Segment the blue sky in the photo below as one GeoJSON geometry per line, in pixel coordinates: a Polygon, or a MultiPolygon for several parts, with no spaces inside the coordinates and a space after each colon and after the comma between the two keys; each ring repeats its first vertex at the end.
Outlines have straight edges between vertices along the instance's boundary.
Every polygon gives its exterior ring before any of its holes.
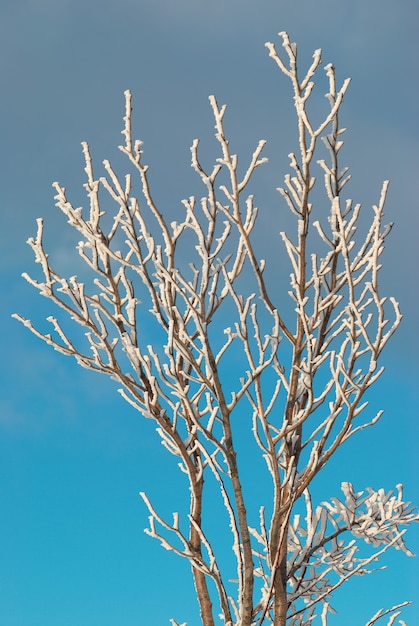
{"type": "MultiPolygon", "coordinates": [[[[386,216],[396,223],[386,247],[381,289],[399,299],[405,319],[382,360],[387,370],[369,399],[373,409],[386,409],[380,424],[346,445],[322,480],[322,499],[338,494],[340,481],[353,481],[357,489],[405,484],[405,498],[419,502],[417,359],[418,346],[417,319],[418,216],[417,35],[419,11],[414,0],[271,1],[113,0],[4,0],[0,9],[1,125],[2,160],[0,193],[2,269],[0,412],[0,624],[7,626],[140,626],[169,624],[169,618],[199,624],[187,566],[143,533],[148,514],[137,492],[145,491],[168,512],[176,509],[180,485],[172,459],[165,457],[152,426],[123,402],[111,381],[82,369],[41,343],[9,316],[17,311],[39,322],[52,310],[20,277],[21,271],[35,272],[32,253],[24,241],[35,233],[35,218],[46,217],[49,252],[71,275],[72,241],[65,221],[54,207],[52,181],[61,181],[76,204],[84,202],[81,141],[88,140],[98,169],[103,158],[118,159],[124,90],[132,89],[136,135],[142,137],[157,200],[169,209],[194,192],[189,147],[195,136],[210,143],[213,127],[207,96],[215,93],[219,102],[228,104],[227,129],[238,153],[248,154],[260,138],[268,139],[269,164],[259,180],[269,212],[261,215],[261,224],[272,231],[271,212],[288,222],[287,210],[276,191],[287,169],[287,154],[295,148],[290,87],[269,58],[264,41],[279,42],[276,32],[286,30],[299,45],[300,60],[308,62],[314,49],[322,47],[324,61],[336,64],[338,81],[353,77],[342,115],[348,130],[343,160],[352,170],[351,196],[367,208],[378,199],[382,179],[391,179],[386,216]],[[161,493],[160,483],[168,486],[167,496],[161,493]]],[[[362,625],[378,608],[411,598],[417,604],[404,612],[409,626],[419,622],[418,561],[396,553],[383,559],[390,569],[347,584],[335,605],[341,609],[331,626],[362,625]]],[[[417,527],[408,533],[408,545],[419,553],[419,535],[417,527]]]]}

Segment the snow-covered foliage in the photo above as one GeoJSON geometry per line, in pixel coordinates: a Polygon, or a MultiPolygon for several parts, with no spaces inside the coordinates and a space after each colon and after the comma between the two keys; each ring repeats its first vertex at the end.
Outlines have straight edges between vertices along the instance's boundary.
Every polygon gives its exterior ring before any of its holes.
{"type": "MultiPolygon", "coordinates": [[[[350,80],[337,89],[333,64],[326,65],[328,109],[319,125],[311,124],[308,106],[321,60],[320,49],[302,79],[297,72],[297,47],[281,32],[285,61],[273,44],[267,44],[270,56],[292,83],[298,134],[298,152],[289,154],[291,171],[280,191],[296,220],[295,234],[281,233],[291,268],[289,295],[295,312],[289,324],[283,297],[279,302],[265,270],[276,259],[259,259],[252,238],[258,210],[248,189],[255,171],[267,161],[262,155],[266,141],[259,142],[242,175],[224,130],[226,108],[210,97],[220,155],[207,171],[199,160],[197,139],[192,145],[192,166],[205,189],[203,196],[184,199],[182,217],[170,223],[154,201],[140,142],[131,137],[131,93],[126,92],[124,143],[120,148],[139,179],[139,198],[133,194],[133,174],[120,178],[108,160],[104,162],[105,176],[95,178],[88,145],[83,143],[90,209],[74,208],[61,184],[55,183],[57,205],[79,235],[78,253],[95,277],[88,287],[75,276],[66,279],[53,269],[43,244],[43,219],[38,220],[38,235],[28,241],[43,272],[43,279],[25,278],[85,330],[84,345],[58,317],[48,317],[54,332],[50,334],[34,327],[31,321],[16,315],[29,329],[61,353],[75,357],[81,366],[113,376],[120,384],[123,397],[146,418],[154,419],[164,447],[179,459],[179,467],[188,479],[189,513],[174,513],[171,523],[163,518],[145,494],[141,494],[150,514],[147,533],[190,562],[203,625],[213,626],[218,618],[226,626],[327,624],[332,592],[352,576],[366,574],[384,551],[393,546],[410,554],[403,541],[404,526],[419,519],[417,511],[403,501],[400,485],[396,494],[370,489],[357,494],[349,482],[342,483],[343,498],[312,505],[311,483],[342,444],[360,430],[375,423],[382,413],[363,421],[366,392],[382,373],[378,357],[401,321],[398,303],[379,294],[380,255],[391,226],[382,224],[387,182],[363,236],[358,235],[360,207],[341,193],[351,176],[338,164],[344,129],[339,126],[338,114],[350,80]],[[240,439],[251,434],[272,486],[270,500],[256,505],[260,521],[257,529],[248,523],[256,503],[245,498],[242,467],[253,460],[239,456],[240,439]],[[230,583],[203,509],[209,483],[217,488],[228,522],[216,532],[229,536],[235,562],[235,583],[230,583]],[[325,174],[321,212],[313,195],[322,187],[311,171],[317,161],[325,174]],[[329,160],[317,160],[321,138],[329,151],[329,160]],[[112,201],[117,206],[112,220],[103,208],[112,201]],[[235,376],[222,379],[234,358],[235,376]],[[371,549],[364,557],[359,552],[364,543],[371,549]],[[328,218],[321,217],[326,204],[329,208],[328,218]]],[[[391,625],[399,614],[400,605],[387,611],[381,608],[368,625],[388,615],[391,625]]]]}

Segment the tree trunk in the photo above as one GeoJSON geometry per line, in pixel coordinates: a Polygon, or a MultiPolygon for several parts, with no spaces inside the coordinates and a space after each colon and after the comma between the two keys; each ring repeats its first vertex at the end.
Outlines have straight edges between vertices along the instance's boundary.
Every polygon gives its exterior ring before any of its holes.
{"type": "Polygon", "coordinates": [[[286,586],[287,582],[287,567],[286,536],[280,548],[281,553],[280,558],[280,562],[275,574],[274,581],[274,619],[273,626],[286,626],[287,611],[288,607],[286,586]]]}
{"type": "MultiPolygon", "coordinates": [[[[202,626],[215,626],[213,617],[212,604],[208,589],[206,576],[202,571],[195,567],[192,562],[192,571],[196,590],[199,603],[202,622],[202,626]]],[[[193,485],[193,492],[191,506],[191,516],[197,526],[201,527],[202,498],[203,484],[202,479],[193,485]]],[[[196,526],[191,521],[190,528],[190,542],[191,548],[198,560],[202,560],[202,550],[201,539],[196,526]]]]}

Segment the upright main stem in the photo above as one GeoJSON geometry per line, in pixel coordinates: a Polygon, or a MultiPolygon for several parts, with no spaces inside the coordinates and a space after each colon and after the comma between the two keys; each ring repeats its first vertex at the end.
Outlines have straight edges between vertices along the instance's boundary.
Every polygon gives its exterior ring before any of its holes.
{"type": "MultiPolygon", "coordinates": [[[[202,560],[202,543],[197,528],[201,527],[202,504],[203,478],[194,484],[191,507],[191,516],[193,520],[190,525],[190,543],[192,551],[196,556],[198,560],[202,560]]],[[[212,603],[208,589],[206,576],[203,572],[192,564],[192,573],[199,603],[202,622],[202,626],[215,626],[213,616],[212,603]]]]}

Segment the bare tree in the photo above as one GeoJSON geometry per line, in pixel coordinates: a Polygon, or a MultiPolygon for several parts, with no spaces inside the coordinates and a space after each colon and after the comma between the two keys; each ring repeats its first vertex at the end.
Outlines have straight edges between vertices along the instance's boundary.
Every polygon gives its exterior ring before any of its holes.
{"type": "MultiPolygon", "coordinates": [[[[223,127],[226,108],[210,97],[220,155],[211,169],[205,169],[198,158],[198,140],[191,145],[192,166],[206,191],[199,201],[193,196],[183,200],[182,217],[169,223],[154,201],[139,141],[133,141],[131,127],[131,95],[127,90],[123,151],[140,180],[140,200],[132,192],[132,174],[120,179],[108,160],[104,162],[106,176],[95,178],[88,145],[83,143],[89,210],[73,207],[60,183],[54,183],[57,205],[80,236],[78,253],[94,276],[88,287],[75,276],[65,279],[52,266],[43,245],[43,220],[39,218],[37,236],[28,240],[43,271],[43,280],[24,277],[86,331],[84,336],[70,334],[57,317],[47,317],[54,331],[51,335],[35,328],[29,320],[15,314],[30,330],[61,353],[74,357],[81,366],[110,375],[121,385],[120,394],[145,417],[154,420],[164,448],[177,457],[188,482],[189,513],[165,520],[142,492],[150,514],[147,533],[190,562],[203,625],[214,626],[217,613],[225,626],[233,626],[327,624],[332,593],[353,575],[369,574],[372,563],[392,546],[411,554],[404,542],[405,525],[419,520],[417,510],[403,501],[402,486],[390,493],[369,488],[358,494],[349,482],[342,483],[343,496],[315,506],[312,501],[312,481],[345,441],[380,418],[382,411],[368,421],[361,418],[367,403],[365,395],[384,370],[377,365],[382,350],[402,320],[397,302],[379,294],[378,278],[384,241],[392,226],[382,224],[388,182],[384,182],[378,204],[373,207],[370,225],[358,241],[356,235],[361,206],[341,194],[350,177],[338,164],[344,129],[339,126],[339,113],[350,79],[337,88],[333,64],[326,65],[328,111],[317,126],[310,121],[308,105],[314,86],[313,78],[321,63],[321,50],[315,50],[311,65],[301,79],[297,70],[297,46],[282,32],[283,56],[272,43],[266,43],[270,56],[292,84],[298,131],[298,151],[289,155],[291,172],[279,190],[296,220],[296,235],[281,233],[291,268],[289,293],[294,311],[277,303],[276,286],[256,253],[253,235],[258,210],[248,190],[255,170],[268,160],[261,156],[266,142],[260,140],[245,171],[240,174],[237,155],[232,153],[223,127]],[[257,461],[262,460],[272,485],[271,498],[263,503],[247,495],[242,468],[257,461]],[[206,521],[204,503],[216,486],[226,514],[224,527],[211,528],[206,521]],[[226,555],[220,556],[214,537],[221,533],[230,538],[236,573],[232,583],[226,555]],[[323,197],[311,169],[318,161],[324,173],[323,197]],[[327,147],[329,160],[317,160],[321,139],[327,147]],[[110,200],[117,206],[112,220],[102,208],[110,200]],[[255,445],[242,450],[241,443],[251,436],[255,445]],[[362,557],[359,550],[363,543],[371,546],[362,557]],[[329,206],[327,219],[320,219],[323,208],[329,206]]],[[[367,626],[386,616],[393,625],[404,603],[387,610],[378,610],[367,626]]]]}

